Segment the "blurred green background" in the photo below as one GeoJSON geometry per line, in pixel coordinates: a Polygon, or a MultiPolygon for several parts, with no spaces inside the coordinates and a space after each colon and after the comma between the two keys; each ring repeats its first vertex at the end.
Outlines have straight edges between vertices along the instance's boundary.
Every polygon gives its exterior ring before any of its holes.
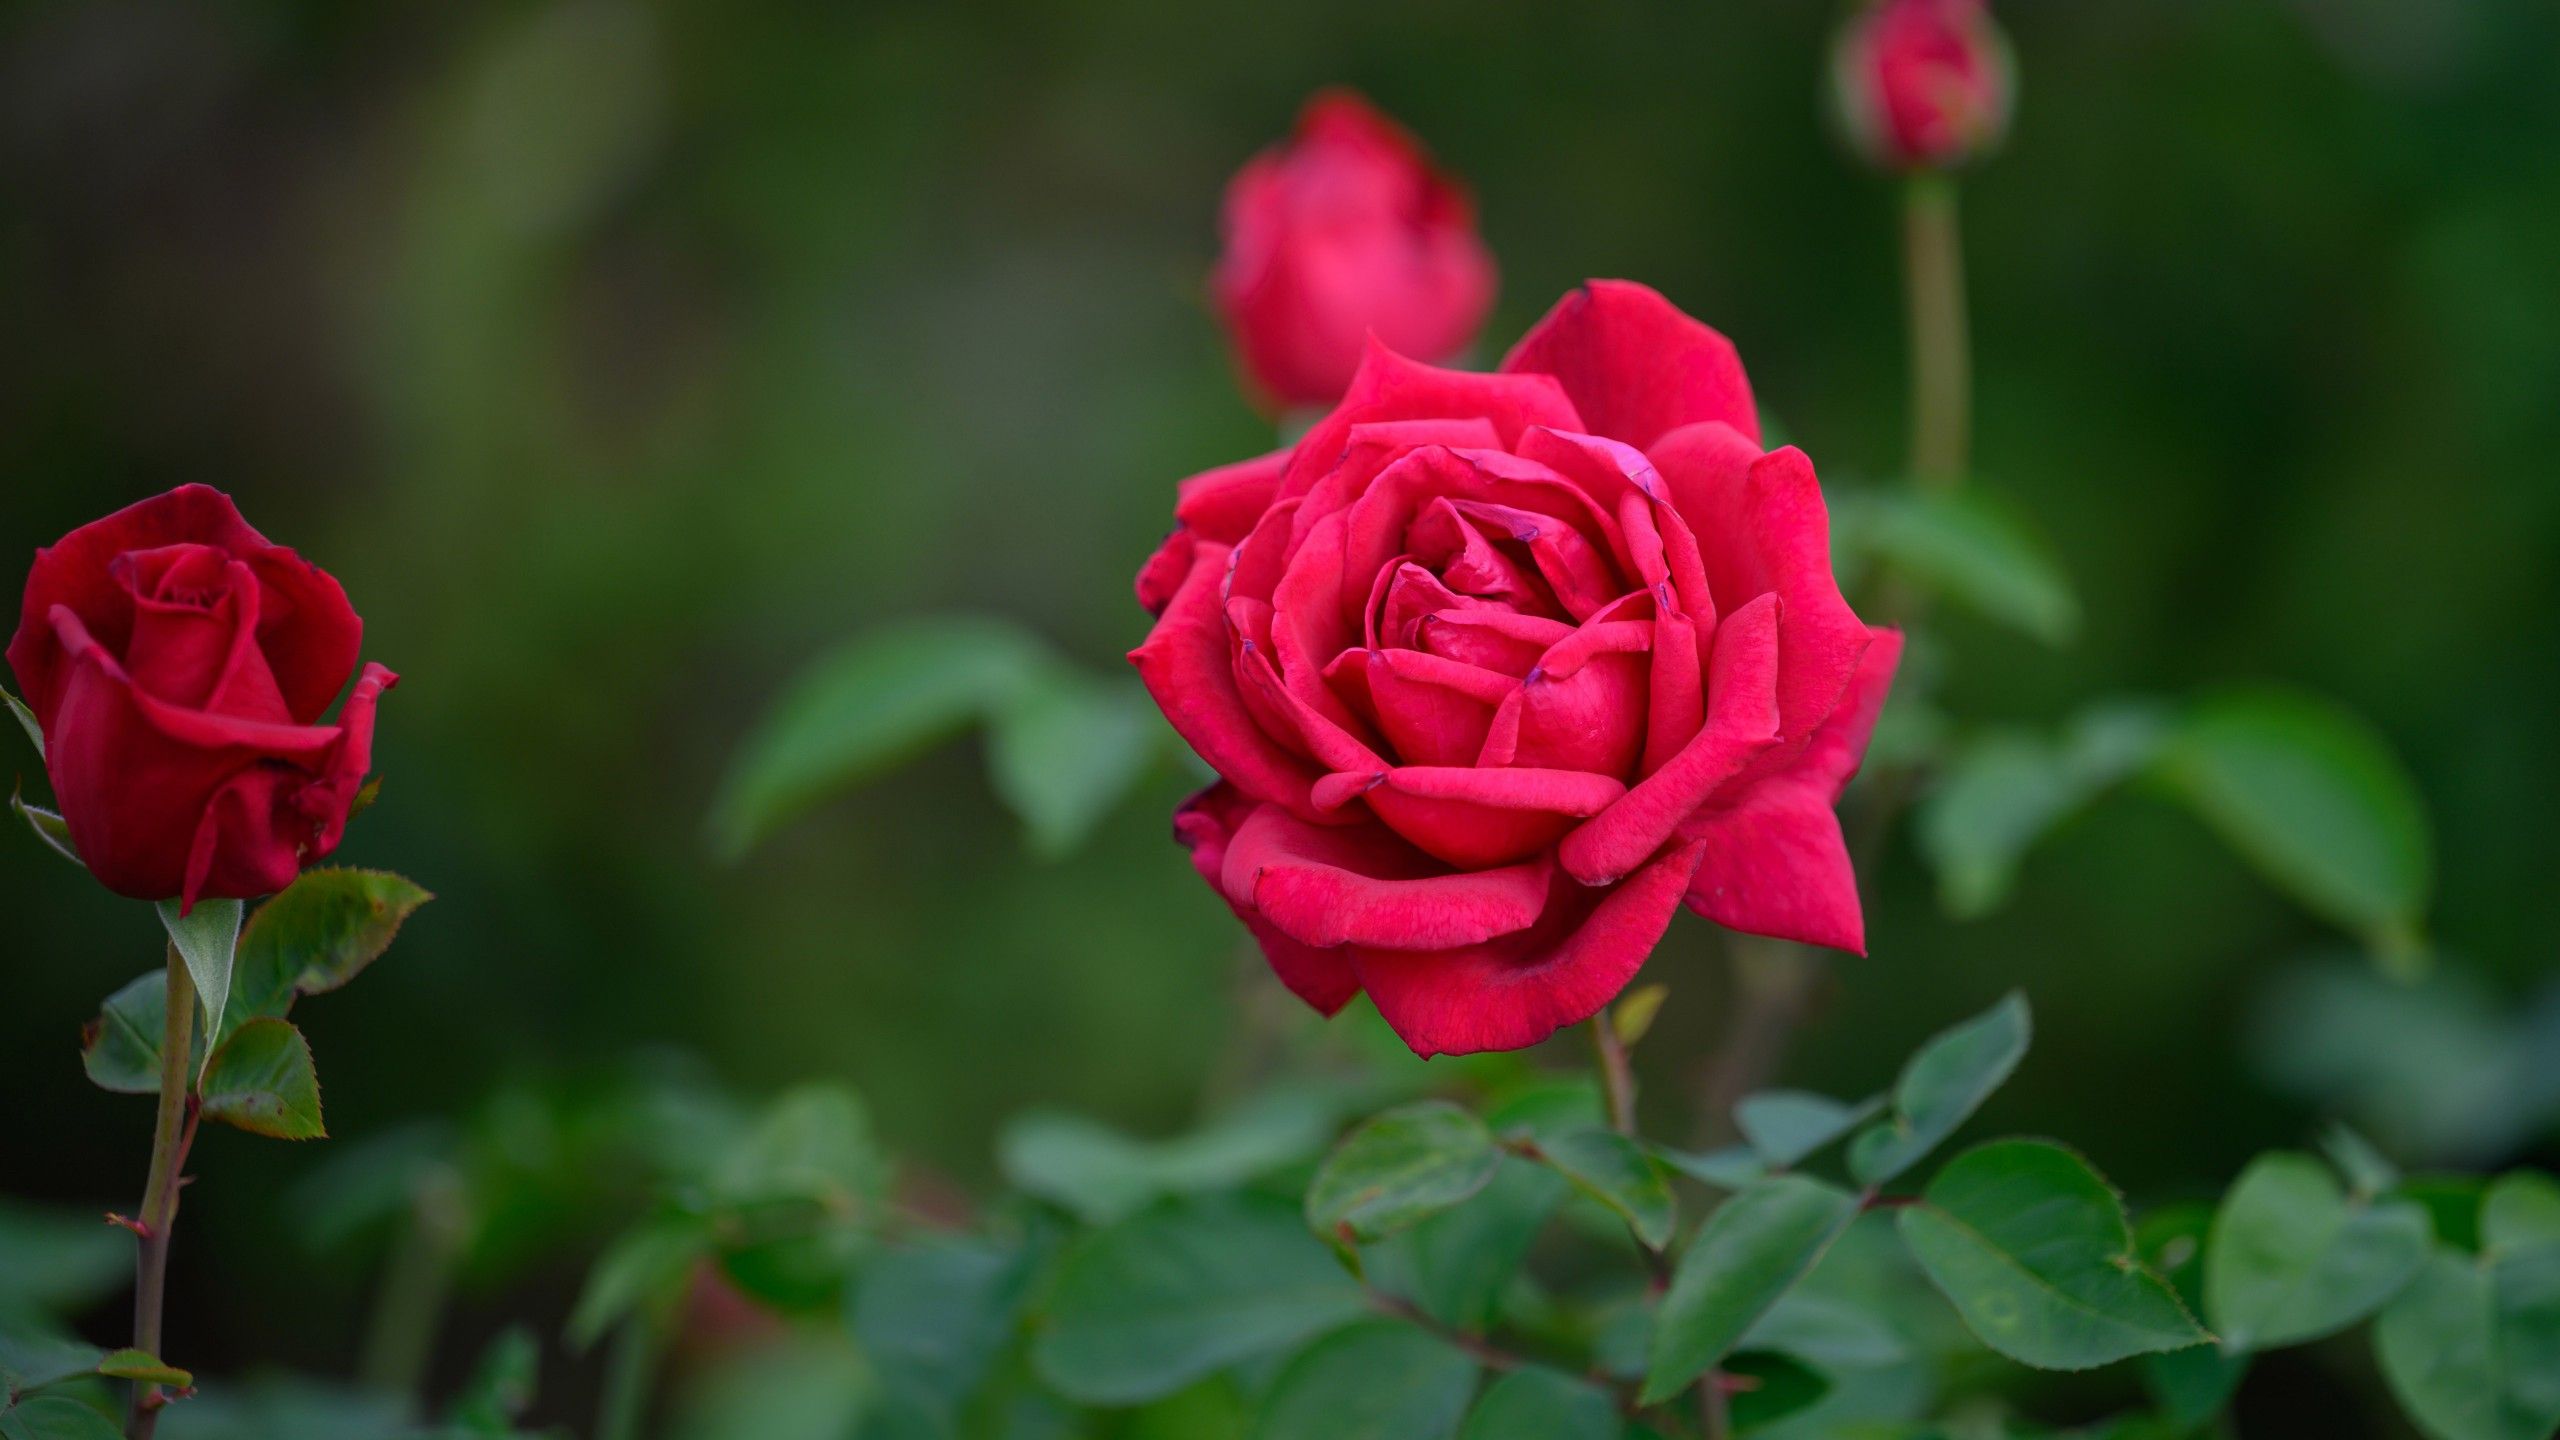
{"type": "MultiPolygon", "coordinates": [[[[1267,447],[1200,298],[1222,181],[1326,82],[1363,88],[1473,181],[1505,281],[1488,356],[1585,275],[1642,278],[1737,340],[1765,406],[1833,482],[1887,477],[1901,454],[1904,379],[1892,189],[1845,160],[1820,121],[1828,6],[1789,0],[1671,6],[764,4],[17,4],[0,21],[0,541],[10,587],[33,547],[142,494],[205,480],[343,580],[368,622],[367,651],[404,674],[382,717],[383,802],[352,827],[342,858],[405,871],[438,892],[385,966],[307,1016],[338,1142],[472,1104],[496,1083],[669,1045],[752,1091],[815,1075],[857,1083],[904,1154],[980,1185],[999,1117],[1036,1100],[1161,1130],[1189,1115],[1246,998],[1233,923],[1166,839],[1176,766],[1072,860],[1028,860],[965,745],[860,791],[731,869],[707,861],[701,819],[726,757],[787,675],[830,642],[883,618],[957,606],[1018,616],[1100,667],[1144,632],[1127,587],[1184,474],[1267,447]]],[[[2560,266],[2560,12],[2543,0],[2085,0],[2005,7],[2023,78],[2013,143],[1966,184],[1984,484],[2036,519],[2077,575],[2088,623],[2068,651],[1952,620],[1946,703],[1961,716],[2048,723],[2090,699],[2264,677],[2328,692],[2370,715],[2413,769],[2438,823],[2437,937],[2468,989],[2443,1002],[2490,1026],[2532,1004],[2560,945],[2560,266]]],[[[2252,1054],[2301,956],[2332,941],[2173,807],[2138,796],[2106,804],[2029,861],[2016,902],[1987,922],[1947,922],[1906,843],[1867,877],[1873,958],[1848,964],[1788,1078],[1862,1094],[1924,1033],[2023,983],[2038,1006],[2040,1048],[1994,1122],[2076,1140],[2137,1198],[2203,1193],[2261,1147],[2301,1142],[2324,1110],[2252,1054]]],[[[0,845],[9,998],[0,1007],[0,1190],[92,1208],[130,1205],[141,1181],[150,1107],[81,1082],[78,1024],[160,951],[155,923],[23,840],[0,845]]],[[[363,1269],[260,1278],[292,1226],[278,1193],[305,1158],[223,1133],[198,1150],[173,1325],[203,1370],[262,1357],[340,1369],[363,1269]]],[[[1711,928],[1684,918],[1647,974],[1677,987],[1643,1059],[1665,1109],[1722,1014],[1711,928]]],[[[2418,1160],[2508,1158],[2549,1132],[2532,1117],[2418,1160]]]]}

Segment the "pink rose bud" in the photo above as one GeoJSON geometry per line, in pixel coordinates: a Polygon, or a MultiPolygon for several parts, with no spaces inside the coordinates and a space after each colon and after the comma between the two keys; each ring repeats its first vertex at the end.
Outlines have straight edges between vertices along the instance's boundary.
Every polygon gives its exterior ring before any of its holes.
{"type": "Polygon", "coordinates": [[[1728,928],[1853,951],[1865,944],[1860,899],[1834,807],[1864,753],[1900,653],[1900,634],[1867,626],[1844,602],[1832,569],[1825,503],[1810,460],[1792,447],[1766,452],[1749,382],[1732,344],[1643,285],[1596,280],[1564,298],[1491,375],[1431,368],[1374,344],[1339,404],[1290,449],[1205,472],[1181,485],[1174,531],[1137,580],[1156,624],[1131,659],[1173,727],[1220,778],[1177,813],[1174,833],[1295,995],[1329,1015],[1362,990],[1417,1054],[1518,1049],[1593,1015],[1629,985],[1683,905],[1728,928]]]}
{"type": "Polygon", "coordinates": [[[1497,283],[1494,262],[1477,233],[1472,202],[1462,186],[1434,167],[1414,137],[1353,93],[1336,90],[1310,100],[1290,141],[1255,156],[1229,184],[1223,210],[1224,251],[1211,278],[1211,294],[1250,383],[1273,408],[1325,407],[1340,398],[1359,364],[1370,334],[1398,352],[1436,361],[1453,357],[1473,340],[1490,307],[1497,283]]]}
{"type": "Polygon", "coordinates": [[[1841,31],[1834,53],[1834,91],[1848,137],[1872,163],[1895,170],[1950,169],[1996,148],[2005,135],[2014,99],[2014,69],[2007,43],[1982,0],[1873,0],[1841,31]]]}

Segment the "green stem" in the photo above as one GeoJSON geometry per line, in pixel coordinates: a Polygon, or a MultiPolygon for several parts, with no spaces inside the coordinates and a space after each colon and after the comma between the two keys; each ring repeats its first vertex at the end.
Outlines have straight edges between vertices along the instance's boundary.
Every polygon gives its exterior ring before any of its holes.
{"type": "Polygon", "coordinates": [[[1628,1053],[1616,1032],[1609,1009],[1605,1007],[1589,1021],[1597,1071],[1601,1080],[1609,1124],[1620,1133],[1633,1139],[1637,1133],[1635,1107],[1636,1086],[1628,1053]]]}
{"type": "MultiPolygon", "coordinates": [[[[164,1030],[153,1146],[143,1204],[137,1222],[139,1240],[134,1322],[135,1348],[163,1359],[163,1315],[167,1265],[185,1158],[195,1133],[197,1110],[190,1071],[196,991],[183,958],[173,942],[168,946],[164,1030]]],[[[130,1440],[150,1440],[167,1399],[156,1385],[135,1382],[126,1432],[130,1440]]]]}
{"type": "Polygon", "coordinates": [[[461,1200],[453,1178],[440,1170],[421,1181],[413,1201],[409,1223],[398,1238],[381,1285],[358,1371],[362,1383],[377,1391],[416,1399],[424,1381],[448,1296],[462,1237],[461,1200]]]}
{"type": "Polygon", "coordinates": [[[596,1440],[639,1440],[664,1341],[665,1321],[646,1306],[623,1324],[607,1369],[596,1440]]]}
{"type": "Polygon", "coordinates": [[[1904,258],[1909,309],[1912,390],[1911,473],[1916,484],[1928,489],[1951,489],[1963,483],[1970,461],[1971,388],[1965,295],[1955,182],[1944,174],[1922,173],[1907,180],[1904,203],[1904,258]]]}

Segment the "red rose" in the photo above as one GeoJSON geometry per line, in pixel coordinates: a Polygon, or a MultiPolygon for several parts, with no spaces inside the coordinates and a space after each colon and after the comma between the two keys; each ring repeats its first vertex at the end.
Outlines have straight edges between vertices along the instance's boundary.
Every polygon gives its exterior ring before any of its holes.
{"type": "Polygon", "coordinates": [[[1222,777],[1176,818],[1195,865],[1255,933],[1283,983],[1328,1015],[1365,988],[1396,1032],[1423,1055],[1523,1047],[1595,1013],[1635,976],[1680,902],[1731,928],[1854,950],[1864,945],[1859,898],[1833,807],[1861,757],[1901,648],[1897,632],[1869,629],[1846,606],[1831,571],[1825,506],[1809,461],[1792,447],[1763,454],[1749,384],[1729,342],[1643,286],[1604,280],[1566,297],[1492,375],[1437,370],[1373,346],[1343,401],[1292,449],[1196,476],[1181,487],[1176,531],[1139,575],[1139,596],[1160,618],[1132,661],[1173,726],[1222,777]]]}
{"type": "Polygon", "coordinates": [[[332,852],[368,767],[376,701],[397,679],[381,665],[368,663],[334,724],[320,720],[355,668],[363,625],[335,579],[251,529],[222,492],[190,484],[86,525],[37,554],[7,658],[46,737],[46,766],[77,851],[100,882],[118,893],[145,899],[247,898],[283,889],[303,866],[332,852]]]}
{"type": "Polygon", "coordinates": [[[1264,395],[1281,407],[1327,406],[1340,398],[1358,365],[1369,334],[1402,353],[1441,361],[1471,343],[1494,298],[1495,265],[1476,232],[1472,202],[1457,184],[1434,168],[1414,138],[1354,94],[1333,90],[1311,99],[1290,142],[1256,156],[1230,183],[1223,203],[1224,252],[1211,280],[1212,293],[1246,373],[1264,395]]]}
{"type": "Polygon", "coordinates": [[[1876,164],[1897,169],[1953,168],[1997,145],[2006,130],[2013,101],[2014,75],[2008,47],[1982,0],[1876,0],[1843,29],[1835,53],[1835,92],[1851,140],[1876,164]]]}

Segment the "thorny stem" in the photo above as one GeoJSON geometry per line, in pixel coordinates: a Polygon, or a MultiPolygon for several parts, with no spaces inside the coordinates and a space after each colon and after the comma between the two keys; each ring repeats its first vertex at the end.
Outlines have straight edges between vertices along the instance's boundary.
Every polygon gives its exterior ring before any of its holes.
{"type": "MultiPolygon", "coordinates": [[[[198,1108],[190,1073],[196,992],[182,956],[173,941],[167,948],[166,1012],[152,1153],[142,1209],[135,1225],[139,1241],[135,1298],[134,1347],[156,1357],[162,1357],[165,1284],[171,1234],[177,1212],[185,1158],[194,1137],[198,1108]]],[[[126,1432],[130,1440],[150,1440],[167,1397],[153,1383],[134,1383],[126,1432]]]]}
{"type": "MultiPolygon", "coordinates": [[[[1969,342],[1956,184],[1948,174],[1923,172],[1907,180],[1903,200],[1903,255],[1909,318],[1911,397],[1910,479],[1922,491],[1945,493],[1961,486],[1970,467],[1972,408],[1969,342]]],[[[1709,1141],[1730,1138],[1731,1106],[1774,1078],[1829,966],[1826,955],[1816,949],[1779,942],[1737,938],[1733,952],[1741,999],[1700,1082],[1702,1132],[1709,1141]]],[[[1909,770],[1899,769],[1874,777],[1869,805],[1853,850],[1853,870],[1866,872],[1915,787],[1909,770]]],[[[1886,622],[1908,626],[1919,621],[1926,597],[1899,577],[1887,574],[1875,609],[1886,622]]]]}
{"type": "Polygon", "coordinates": [[[1628,1052],[1617,1033],[1609,1010],[1605,1006],[1589,1023],[1596,1064],[1605,1097],[1608,1121],[1620,1134],[1633,1138],[1637,1135],[1634,1105],[1636,1089],[1628,1052]]]}

